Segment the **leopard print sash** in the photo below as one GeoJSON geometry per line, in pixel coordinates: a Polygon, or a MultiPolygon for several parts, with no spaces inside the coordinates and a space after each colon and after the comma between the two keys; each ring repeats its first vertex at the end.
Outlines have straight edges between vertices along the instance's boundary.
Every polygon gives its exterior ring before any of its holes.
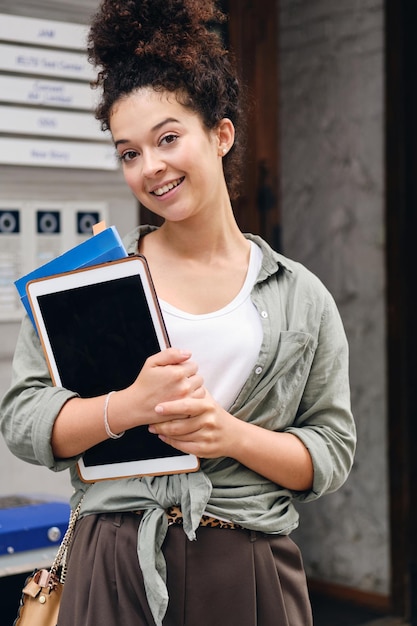
{"type": "MultiPolygon", "coordinates": [[[[242,529],[243,527],[233,522],[225,521],[220,519],[205,515],[203,515],[200,522],[200,526],[228,529],[242,529]]],[[[167,509],[166,513],[168,520],[168,525],[183,525],[183,518],[181,510],[178,506],[172,506],[167,509]]]]}

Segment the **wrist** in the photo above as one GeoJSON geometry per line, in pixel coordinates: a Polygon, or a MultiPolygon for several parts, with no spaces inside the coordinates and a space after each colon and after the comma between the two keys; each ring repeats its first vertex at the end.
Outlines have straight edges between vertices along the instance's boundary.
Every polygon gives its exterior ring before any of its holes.
{"type": "Polygon", "coordinates": [[[104,402],[103,415],[104,427],[108,438],[115,439],[119,439],[125,434],[125,430],[118,432],[114,432],[111,427],[109,421],[109,406],[111,397],[117,392],[115,391],[110,391],[105,397],[104,402]]]}
{"type": "MultiPolygon", "coordinates": [[[[142,414],[140,409],[144,403],[138,395],[132,392],[132,387],[112,392],[108,401],[107,414],[108,424],[111,431],[115,434],[125,431],[136,426],[145,425],[149,424],[149,416],[142,414]]],[[[104,420],[104,404],[103,406],[103,422],[104,420]]],[[[102,399],[105,402],[107,395],[102,399]]]]}

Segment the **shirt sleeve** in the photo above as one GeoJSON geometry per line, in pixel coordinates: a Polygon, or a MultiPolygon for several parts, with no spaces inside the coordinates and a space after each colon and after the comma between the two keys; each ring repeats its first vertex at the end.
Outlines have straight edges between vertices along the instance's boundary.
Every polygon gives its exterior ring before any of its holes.
{"type": "Polygon", "coordinates": [[[51,445],[51,434],[56,417],[65,403],[77,394],[68,390],[53,385],[38,336],[27,315],[22,323],[15,351],[12,368],[12,377],[11,386],[2,399],[0,406],[0,428],[6,443],[12,453],[19,458],[29,463],[45,466],[55,471],[63,470],[74,464],[74,459],[58,460],[54,458],[51,445]]]}
{"type": "Polygon", "coordinates": [[[349,378],[348,347],[346,336],[340,316],[333,298],[328,293],[323,311],[315,354],[294,424],[286,429],[301,439],[311,454],[314,468],[314,480],[312,490],[308,492],[293,492],[293,498],[304,501],[313,500],[324,494],[337,490],[346,480],[352,467],[356,444],[356,429],[351,410],[349,378]]]}

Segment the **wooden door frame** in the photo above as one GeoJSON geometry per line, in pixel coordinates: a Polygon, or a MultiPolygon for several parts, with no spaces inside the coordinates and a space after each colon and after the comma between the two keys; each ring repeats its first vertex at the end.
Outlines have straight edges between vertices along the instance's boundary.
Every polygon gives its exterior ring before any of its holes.
{"type": "Polygon", "coordinates": [[[417,625],[417,504],[417,410],[416,406],[417,366],[417,329],[414,303],[416,286],[417,188],[417,43],[415,33],[417,8],[415,0],[385,0],[386,56],[386,129],[386,195],[387,277],[388,425],[390,479],[391,579],[391,600],[394,614],[407,618],[412,626],[417,625]]]}
{"type": "MultiPolygon", "coordinates": [[[[247,93],[248,107],[246,150],[240,198],[233,205],[235,216],[242,231],[260,234],[276,249],[280,249],[279,177],[278,96],[278,0],[264,0],[260,3],[256,0],[222,0],[221,5],[228,16],[228,21],[224,31],[226,42],[237,61],[238,70],[247,93]]],[[[139,223],[145,223],[159,225],[162,220],[140,205],[139,210],[139,223]]]]}
{"type": "Polygon", "coordinates": [[[222,4],[229,17],[229,25],[228,32],[230,49],[236,57],[240,76],[245,89],[248,107],[246,141],[246,156],[241,197],[234,205],[235,214],[240,227],[244,232],[253,232],[262,236],[278,251],[281,247],[280,233],[281,225],[279,205],[279,108],[278,63],[279,56],[278,43],[278,0],[223,0],[222,4]]]}

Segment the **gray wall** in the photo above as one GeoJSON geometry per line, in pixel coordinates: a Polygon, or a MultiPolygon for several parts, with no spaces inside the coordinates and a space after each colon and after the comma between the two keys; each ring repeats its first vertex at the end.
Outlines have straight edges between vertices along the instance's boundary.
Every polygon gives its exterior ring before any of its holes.
{"type": "Polygon", "coordinates": [[[389,592],[389,539],[387,469],[385,315],[383,145],[383,0],[280,0],[281,131],[282,197],[284,253],[304,263],[320,277],[336,298],[350,342],[352,400],[358,431],[358,446],[355,466],[347,483],[340,491],[313,503],[300,506],[301,526],[294,536],[302,547],[307,571],[315,578],[382,594],[389,592]]]}

